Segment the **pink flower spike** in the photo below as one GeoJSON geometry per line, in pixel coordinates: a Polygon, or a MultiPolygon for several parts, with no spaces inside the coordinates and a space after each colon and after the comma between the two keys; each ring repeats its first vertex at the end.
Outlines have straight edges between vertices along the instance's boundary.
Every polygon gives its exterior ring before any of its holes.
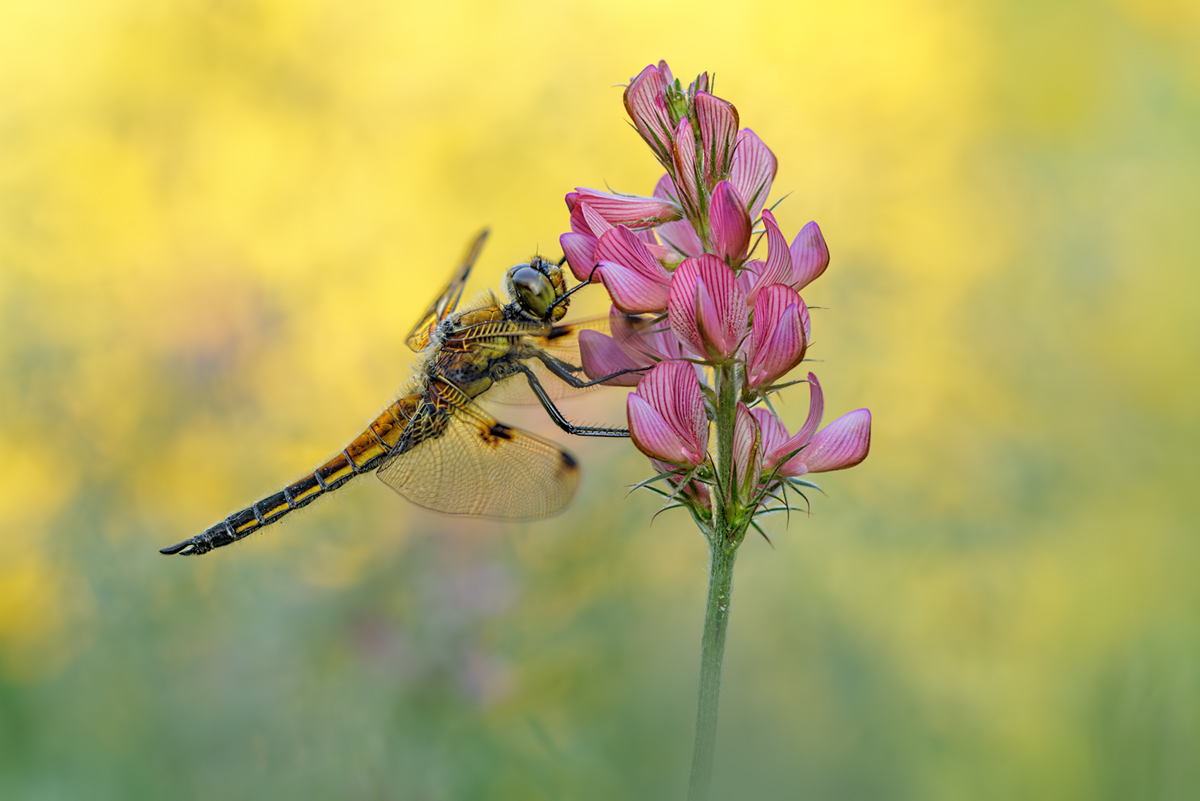
{"type": "Polygon", "coordinates": [[[665,94],[666,85],[672,81],[663,75],[660,67],[649,65],[627,85],[623,98],[626,110],[639,133],[651,148],[659,162],[669,169],[672,162],[672,129],[665,94]]]}
{"type": "Polygon", "coordinates": [[[869,409],[860,409],[839,418],[817,433],[808,445],[799,455],[808,473],[825,472],[849,468],[862,462],[870,451],[871,415],[869,409]]]}
{"type": "Polygon", "coordinates": [[[712,254],[704,254],[698,257],[686,259],[676,270],[672,279],[667,302],[668,319],[673,332],[695,354],[717,362],[725,362],[736,353],[746,335],[747,323],[747,311],[745,294],[731,268],[712,254]]]}
{"type": "Polygon", "coordinates": [[[626,227],[619,226],[601,235],[595,251],[595,258],[599,265],[596,271],[608,291],[613,303],[623,311],[632,313],[651,312],[660,312],[666,308],[671,275],[653,256],[645,243],[640,240],[626,227]]]}
{"type": "MultiPolygon", "coordinates": [[[[660,240],[666,245],[679,254],[681,260],[686,257],[699,255],[704,252],[704,248],[691,223],[684,220],[664,224],[657,229],[660,240]]],[[[656,186],[653,195],[677,203],[678,195],[670,175],[663,174],[656,186]]]]}
{"type": "Polygon", "coordinates": [[[702,148],[704,187],[710,189],[727,178],[731,169],[739,122],[738,113],[733,105],[704,91],[696,91],[694,99],[694,105],[702,148]]]}
{"type": "Polygon", "coordinates": [[[679,195],[678,199],[687,216],[691,219],[698,217],[701,208],[697,169],[696,146],[693,129],[690,122],[685,118],[680,120],[674,135],[673,160],[669,172],[673,169],[673,178],[679,195]]]}
{"type": "Polygon", "coordinates": [[[764,206],[777,170],[777,160],[768,147],[749,129],[744,129],[739,132],[730,175],[730,179],[738,193],[746,201],[752,221],[759,216],[764,206]]]}
{"type": "Polygon", "coordinates": [[[706,461],[709,429],[702,393],[693,366],[683,361],[668,361],[655,366],[640,382],[636,391],[627,397],[627,412],[631,437],[636,447],[648,456],[675,465],[696,467],[706,461]]]}
{"type": "Polygon", "coordinates": [[[751,233],[751,220],[745,204],[731,183],[727,181],[721,181],[713,191],[709,213],[709,220],[713,246],[716,255],[732,266],[739,266],[745,260],[751,233]]]}
{"type": "Polygon", "coordinates": [[[577,188],[576,193],[570,193],[586,204],[611,225],[623,224],[634,230],[654,227],[663,223],[679,220],[682,216],[682,211],[678,204],[670,200],[656,197],[644,197],[603,192],[587,188],[577,188]]]}
{"type": "Polygon", "coordinates": [[[815,221],[805,225],[797,235],[790,247],[790,255],[792,263],[792,275],[791,284],[798,291],[823,274],[829,264],[830,254],[819,227],[815,221]]]}
{"type": "Polygon", "coordinates": [[[756,304],[747,355],[747,383],[754,388],[768,387],[802,361],[806,350],[806,341],[801,312],[805,305],[799,294],[786,285],[772,284],[761,291],[756,304]]]}
{"type": "Polygon", "coordinates": [[[734,483],[738,490],[737,497],[743,501],[752,499],[760,481],[763,465],[762,436],[758,422],[744,403],[737,402],[733,446],[734,483]]]}

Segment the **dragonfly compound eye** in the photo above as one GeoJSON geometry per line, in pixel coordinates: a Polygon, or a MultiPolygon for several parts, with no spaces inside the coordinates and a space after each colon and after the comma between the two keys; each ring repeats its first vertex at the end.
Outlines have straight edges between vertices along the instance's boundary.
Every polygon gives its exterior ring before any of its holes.
{"type": "Polygon", "coordinates": [[[531,265],[519,265],[508,272],[514,298],[526,312],[538,319],[544,319],[557,297],[557,292],[549,277],[531,265]]]}

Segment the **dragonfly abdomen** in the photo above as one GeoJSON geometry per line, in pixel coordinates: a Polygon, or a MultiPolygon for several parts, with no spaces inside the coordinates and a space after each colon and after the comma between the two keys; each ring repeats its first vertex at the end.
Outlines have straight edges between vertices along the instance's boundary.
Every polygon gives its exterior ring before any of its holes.
{"type": "Polygon", "coordinates": [[[319,497],[342,487],[354,477],[374,470],[399,441],[421,398],[420,394],[411,394],[401,398],[387,408],[357,437],[340,452],[307,475],[288,485],[282,490],[230,515],[224,520],[192,538],[161,550],[165,554],[198,555],[239,540],[281,519],[289,513],[308,505],[319,497]]]}

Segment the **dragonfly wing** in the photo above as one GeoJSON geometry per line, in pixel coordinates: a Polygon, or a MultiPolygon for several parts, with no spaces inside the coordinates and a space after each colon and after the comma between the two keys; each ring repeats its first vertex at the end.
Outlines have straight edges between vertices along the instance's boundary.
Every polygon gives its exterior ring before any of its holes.
{"type": "Polygon", "coordinates": [[[484,228],[469,247],[462,263],[452,276],[446,287],[434,300],[410,333],[406,342],[415,351],[422,351],[429,343],[431,330],[456,308],[464,289],[467,278],[481,251],[489,231],[484,228]]]}
{"type": "Polygon", "coordinates": [[[498,422],[465,396],[457,397],[429,412],[427,419],[415,418],[413,424],[420,427],[410,439],[407,431],[401,445],[387,457],[376,472],[384,483],[417,505],[442,513],[512,520],[528,520],[554,516],[570,503],[578,483],[579,470],[575,458],[554,443],[530,433],[498,422]]]}

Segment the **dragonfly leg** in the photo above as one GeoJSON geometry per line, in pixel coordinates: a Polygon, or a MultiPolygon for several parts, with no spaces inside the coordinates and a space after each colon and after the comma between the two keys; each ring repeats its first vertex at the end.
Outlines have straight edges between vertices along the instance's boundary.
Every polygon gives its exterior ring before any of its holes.
{"type": "Polygon", "coordinates": [[[576,373],[582,372],[582,368],[573,366],[554,357],[548,353],[540,350],[536,355],[549,371],[572,387],[579,389],[587,388],[602,384],[614,378],[633,373],[644,374],[650,367],[627,368],[591,381],[583,381],[576,373]]]}
{"type": "MultiPolygon", "coordinates": [[[[628,429],[623,429],[593,426],[580,426],[568,421],[554,403],[536,376],[529,368],[522,364],[515,365],[525,376],[531,388],[542,405],[555,424],[568,433],[581,436],[610,437],[626,437],[630,435],[628,429]]],[[[591,384],[581,383],[576,386],[587,386],[591,384]]]]}

